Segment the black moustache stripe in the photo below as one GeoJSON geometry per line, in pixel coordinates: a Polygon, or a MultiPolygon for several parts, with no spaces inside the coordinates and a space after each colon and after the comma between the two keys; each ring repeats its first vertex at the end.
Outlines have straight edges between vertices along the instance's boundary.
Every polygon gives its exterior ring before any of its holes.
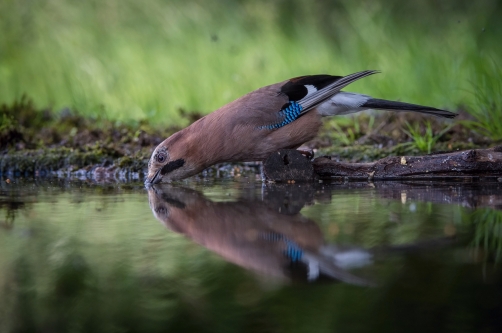
{"type": "Polygon", "coordinates": [[[177,159],[177,160],[170,162],[163,167],[160,172],[163,176],[164,175],[173,171],[181,167],[185,164],[185,160],[183,159],[177,159]]]}

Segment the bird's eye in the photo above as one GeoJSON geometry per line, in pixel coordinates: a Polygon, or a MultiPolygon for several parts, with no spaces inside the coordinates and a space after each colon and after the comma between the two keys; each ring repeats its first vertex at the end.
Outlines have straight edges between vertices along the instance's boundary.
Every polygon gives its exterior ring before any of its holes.
{"type": "Polygon", "coordinates": [[[165,153],[161,152],[157,154],[156,157],[157,162],[162,163],[166,160],[167,157],[165,153]]]}

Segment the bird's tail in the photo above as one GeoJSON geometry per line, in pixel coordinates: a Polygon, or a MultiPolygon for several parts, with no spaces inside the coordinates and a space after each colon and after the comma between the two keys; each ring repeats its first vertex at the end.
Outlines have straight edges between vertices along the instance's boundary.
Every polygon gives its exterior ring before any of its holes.
{"type": "Polygon", "coordinates": [[[453,118],[457,116],[457,114],[449,111],[444,110],[431,107],[418,105],[414,104],[392,101],[381,99],[369,98],[365,103],[361,105],[362,108],[373,109],[385,110],[392,111],[408,111],[422,113],[436,116],[441,117],[449,118],[453,118]]]}

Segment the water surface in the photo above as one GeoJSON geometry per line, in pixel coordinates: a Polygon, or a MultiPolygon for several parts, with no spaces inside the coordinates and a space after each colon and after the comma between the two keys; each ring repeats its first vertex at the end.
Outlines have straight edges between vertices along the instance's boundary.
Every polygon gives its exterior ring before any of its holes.
{"type": "Polygon", "coordinates": [[[502,277],[499,263],[502,256],[502,184],[495,182],[396,183],[264,184],[243,178],[238,181],[209,181],[157,186],[147,190],[140,184],[95,184],[86,182],[53,180],[1,182],[0,190],[0,332],[386,332],[499,332],[502,327],[502,277]]]}

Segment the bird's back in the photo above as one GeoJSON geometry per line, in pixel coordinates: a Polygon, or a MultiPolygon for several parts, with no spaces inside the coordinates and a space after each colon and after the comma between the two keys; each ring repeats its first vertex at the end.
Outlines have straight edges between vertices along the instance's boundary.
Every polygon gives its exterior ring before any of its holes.
{"type": "Polygon", "coordinates": [[[286,126],[271,130],[266,127],[270,124],[276,123],[281,119],[280,110],[289,101],[288,96],[281,92],[281,88],[287,81],[257,89],[234,101],[229,103],[192,124],[188,132],[194,132],[200,135],[199,141],[204,151],[211,151],[219,155],[218,162],[263,160],[273,152],[285,148],[295,148],[315,137],[321,125],[321,116],[316,112],[308,112],[286,126]]]}

